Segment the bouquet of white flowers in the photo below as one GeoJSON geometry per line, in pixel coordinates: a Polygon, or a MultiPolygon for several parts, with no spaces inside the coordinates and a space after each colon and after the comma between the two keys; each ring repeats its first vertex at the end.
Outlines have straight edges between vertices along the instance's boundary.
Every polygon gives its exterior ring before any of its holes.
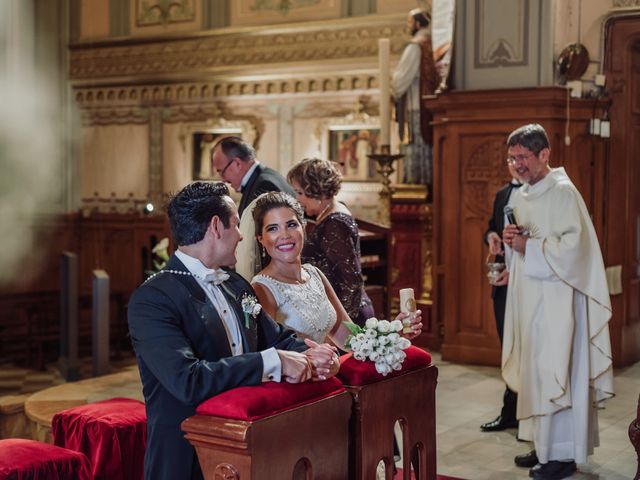
{"type": "Polygon", "coordinates": [[[402,322],[398,320],[389,321],[371,318],[366,321],[364,328],[350,322],[344,322],[352,334],[347,339],[345,344],[353,353],[354,358],[361,361],[373,360],[377,372],[385,376],[393,370],[401,370],[403,361],[406,357],[404,350],[410,346],[411,342],[399,334],[403,328],[402,322]]]}

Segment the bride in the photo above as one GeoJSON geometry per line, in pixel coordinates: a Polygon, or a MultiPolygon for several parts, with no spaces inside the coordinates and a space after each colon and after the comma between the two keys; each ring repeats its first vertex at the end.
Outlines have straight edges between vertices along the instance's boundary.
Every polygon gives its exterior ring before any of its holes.
{"type": "MultiPolygon", "coordinates": [[[[262,306],[273,319],[296,331],[302,336],[319,343],[329,340],[338,347],[345,350],[344,342],[351,332],[343,323],[352,322],[324,274],[317,268],[310,264],[301,264],[301,253],[305,238],[303,209],[293,197],[281,192],[270,192],[259,197],[253,210],[256,237],[260,247],[264,268],[252,279],[252,284],[262,306]]],[[[411,322],[411,333],[404,335],[410,339],[414,338],[422,332],[421,311],[417,310],[411,322]]],[[[410,315],[401,312],[396,318],[401,321],[410,315]]]]}

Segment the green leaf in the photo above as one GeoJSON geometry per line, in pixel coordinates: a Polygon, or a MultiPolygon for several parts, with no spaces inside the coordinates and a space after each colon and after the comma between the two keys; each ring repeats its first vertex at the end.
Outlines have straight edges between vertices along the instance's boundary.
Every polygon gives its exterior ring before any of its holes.
{"type": "Polygon", "coordinates": [[[362,332],[363,328],[356,324],[350,321],[343,322],[343,323],[345,327],[346,326],[352,334],[354,336],[362,332]]]}

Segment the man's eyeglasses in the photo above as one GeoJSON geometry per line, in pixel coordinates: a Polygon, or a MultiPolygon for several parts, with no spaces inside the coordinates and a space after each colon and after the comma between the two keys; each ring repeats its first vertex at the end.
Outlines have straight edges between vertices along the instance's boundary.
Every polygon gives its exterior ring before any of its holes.
{"type": "Polygon", "coordinates": [[[231,158],[226,165],[219,173],[220,177],[224,177],[226,171],[233,162],[235,160],[235,156],[234,158],[231,158]]]}
{"type": "Polygon", "coordinates": [[[527,162],[529,158],[529,155],[524,154],[521,154],[513,156],[508,156],[506,161],[508,165],[514,165],[518,163],[522,164],[527,162]]]}

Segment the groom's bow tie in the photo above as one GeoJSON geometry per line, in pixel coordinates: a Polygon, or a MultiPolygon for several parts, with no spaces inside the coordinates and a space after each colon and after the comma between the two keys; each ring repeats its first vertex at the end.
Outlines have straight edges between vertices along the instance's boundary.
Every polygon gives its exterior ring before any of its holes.
{"type": "Polygon", "coordinates": [[[219,285],[223,282],[229,279],[229,274],[224,271],[224,270],[220,268],[213,271],[205,275],[204,280],[205,282],[209,282],[215,285],[219,285]]]}

